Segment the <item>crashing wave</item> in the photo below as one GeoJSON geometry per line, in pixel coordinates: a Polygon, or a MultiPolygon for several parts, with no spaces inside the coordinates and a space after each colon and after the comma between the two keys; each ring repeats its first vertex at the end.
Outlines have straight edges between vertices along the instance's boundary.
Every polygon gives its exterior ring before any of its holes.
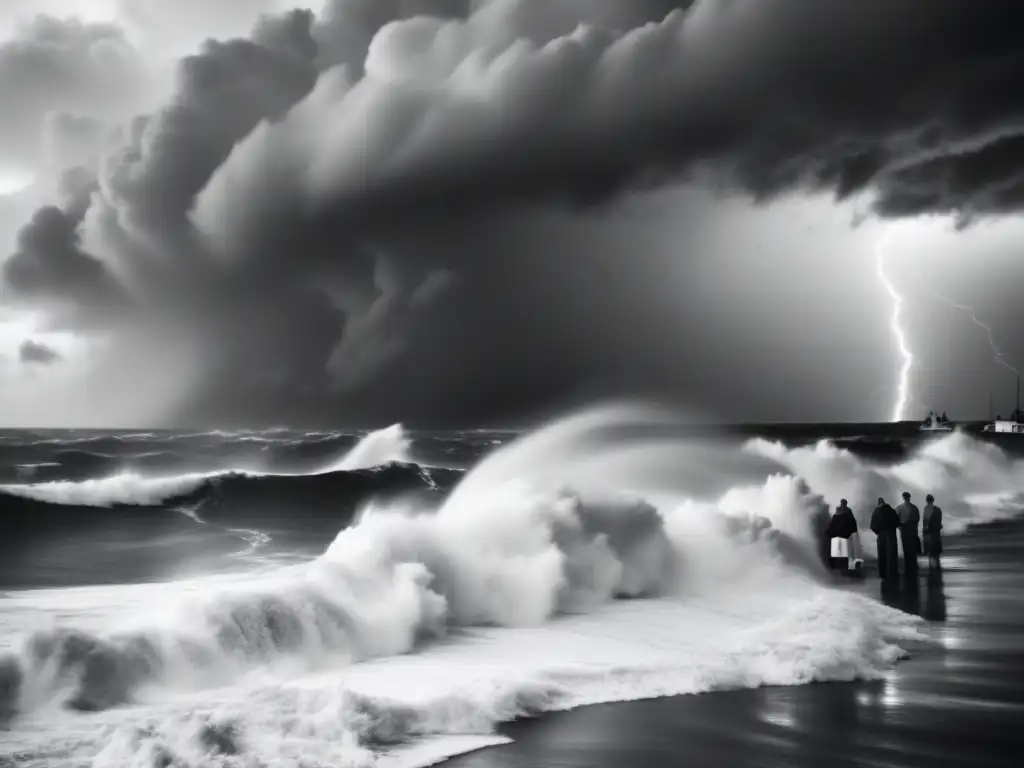
{"type": "MultiPolygon", "coordinates": [[[[828,443],[797,450],[755,439],[740,453],[725,445],[651,437],[646,432],[667,422],[663,411],[617,408],[590,412],[554,425],[494,453],[469,473],[446,499],[376,502],[368,507],[312,562],[225,584],[208,581],[157,587],[115,587],[128,612],[115,626],[109,618],[90,627],[38,629],[22,649],[0,663],[0,692],[10,713],[60,704],[77,709],[101,709],[132,702],[115,727],[82,742],[99,765],[272,763],[300,753],[307,765],[374,764],[380,751],[425,736],[492,739],[496,722],[543,711],[600,702],[740,687],[879,677],[922,635],[919,620],[859,595],[828,587],[815,552],[814,520],[840,492],[858,505],[903,488],[940,490],[949,517],[964,524],[988,519],[967,500],[953,500],[955,487],[971,492],[985,484],[1011,493],[1020,477],[1018,464],[960,435],[942,439],[893,467],[875,467],[828,443]],[[154,601],[159,612],[140,611],[154,601]]],[[[46,744],[20,742],[23,749],[45,755],[46,744]]]]}
{"type": "Polygon", "coordinates": [[[330,468],[315,472],[287,474],[240,470],[186,473],[162,477],[133,472],[122,472],[107,477],[75,481],[59,481],[0,485],[0,501],[6,500],[9,507],[24,508],[24,499],[51,506],[101,508],[132,506],[185,508],[198,511],[215,503],[220,508],[235,508],[244,516],[246,504],[256,504],[272,499],[275,503],[300,510],[302,504],[326,500],[362,499],[368,495],[411,490],[425,487],[437,490],[451,485],[460,473],[437,468],[424,467],[407,461],[409,440],[399,424],[367,435],[330,468]]]}
{"type": "Polygon", "coordinates": [[[848,498],[861,527],[866,527],[877,498],[882,496],[895,505],[903,491],[909,491],[920,506],[926,494],[933,494],[944,512],[943,523],[949,533],[963,532],[968,526],[1016,516],[1024,509],[1024,461],[1009,456],[997,446],[973,438],[960,431],[922,444],[906,458],[888,466],[867,461],[851,451],[824,440],[810,446],[791,448],[780,442],[754,438],[744,446],[748,454],[770,460],[786,471],[805,480],[809,486],[836,504],[839,498],[848,498]]]}

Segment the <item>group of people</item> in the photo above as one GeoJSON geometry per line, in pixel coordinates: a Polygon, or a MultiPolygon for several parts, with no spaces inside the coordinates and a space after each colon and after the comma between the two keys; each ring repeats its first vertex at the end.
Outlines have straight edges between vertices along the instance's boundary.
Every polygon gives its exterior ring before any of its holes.
{"type": "MultiPolygon", "coordinates": [[[[899,550],[901,545],[904,557],[904,572],[910,576],[917,572],[919,554],[927,555],[931,569],[941,568],[942,540],[942,510],[934,502],[934,497],[928,493],[923,513],[912,502],[910,492],[903,492],[903,502],[895,510],[880,496],[871,517],[870,528],[877,538],[879,576],[886,580],[899,577],[899,550]]],[[[838,566],[849,572],[857,572],[863,562],[860,556],[858,524],[846,499],[842,500],[829,522],[825,534],[830,544],[830,562],[833,568],[838,566]]]]}

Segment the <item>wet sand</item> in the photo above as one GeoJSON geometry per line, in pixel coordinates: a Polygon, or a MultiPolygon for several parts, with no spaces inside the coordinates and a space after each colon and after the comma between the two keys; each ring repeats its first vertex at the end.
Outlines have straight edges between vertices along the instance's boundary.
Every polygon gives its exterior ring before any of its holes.
{"type": "Polygon", "coordinates": [[[502,731],[517,743],[462,756],[445,764],[451,768],[621,768],[625,766],[692,766],[817,768],[839,766],[914,768],[1019,766],[1024,755],[1024,522],[986,526],[947,542],[943,573],[929,576],[926,565],[914,580],[902,578],[896,589],[882,590],[876,577],[856,587],[898,608],[924,617],[937,645],[911,648],[912,658],[902,662],[882,681],[820,684],[716,693],[583,708],[507,725],[502,731]]]}

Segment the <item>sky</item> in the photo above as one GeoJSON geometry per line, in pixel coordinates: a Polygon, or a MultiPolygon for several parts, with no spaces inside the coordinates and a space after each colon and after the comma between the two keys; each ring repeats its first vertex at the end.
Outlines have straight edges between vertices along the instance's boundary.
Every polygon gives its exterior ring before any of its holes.
{"type": "Polygon", "coordinates": [[[1017,368],[1024,367],[1021,245],[1024,241],[1024,5],[994,0],[835,0],[330,0],[313,2],[208,0],[0,0],[0,426],[378,426],[399,421],[418,426],[461,427],[519,424],[596,399],[627,396],[677,401],[719,422],[881,421],[922,418],[931,407],[965,421],[1012,410],[1017,368]]]}

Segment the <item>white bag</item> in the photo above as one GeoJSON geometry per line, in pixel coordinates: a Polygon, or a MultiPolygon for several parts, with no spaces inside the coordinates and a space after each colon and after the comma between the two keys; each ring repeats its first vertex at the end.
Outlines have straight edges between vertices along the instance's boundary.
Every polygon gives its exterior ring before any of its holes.
{"type": "Polygon", "coordinates": [[[848,541],[848,566],[850,570],[855,570],[863,564],[859,533],[854,532],[850,537],[848,541]]]}
{"type": "Polygon", "coordinates": [[[845,558],[849,557],[849,543],[847,539],[837,537],[831,539],[831,557],[836,558],[845,558]]]}

